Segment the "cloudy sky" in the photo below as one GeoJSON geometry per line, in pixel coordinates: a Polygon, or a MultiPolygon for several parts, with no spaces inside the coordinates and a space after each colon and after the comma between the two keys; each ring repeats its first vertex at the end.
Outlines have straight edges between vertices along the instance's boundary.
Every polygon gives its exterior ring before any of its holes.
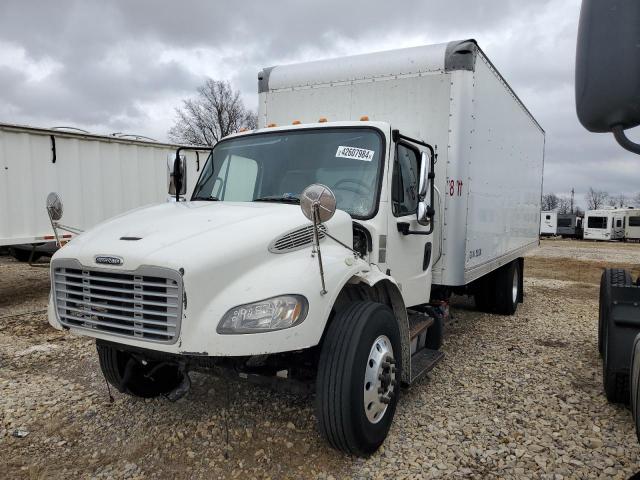
{"type": "Polygon", "coordinates": [[[0,7],[0,122],[48,126],[71,125],[99,133],[121,132],[143,134],[164,141],[175,117],[174,109],[184,97],[191,96],[205,77],[228,80],[240,91],[247,106],[257,109],[257,71],[267,66],[474,37],[548,133],[546,139],[545,191],[563,194],[574,188],[579,195],[591,187],[617,194],[621,192],[631,196],[640,191],[640,159],[618,147],[610,135],[586,133],[576,120],[573,89],[575,42],[579,9],[579,0],[429,0],[413,0],[392,4],[385,0],[368,2],[281,0],[270,2],[219,2],[183,0],[179,2],[131,1],[46,1],[2,0],[0,7]]]}

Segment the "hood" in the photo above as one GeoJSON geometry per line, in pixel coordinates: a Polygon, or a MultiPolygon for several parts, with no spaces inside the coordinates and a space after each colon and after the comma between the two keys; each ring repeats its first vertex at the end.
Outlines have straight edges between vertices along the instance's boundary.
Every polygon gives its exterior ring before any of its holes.
{"type": "MultiPolygon", "coordinates": [[[[219,256],[224,257],[225,263],[236,257],[246,257],[258,250],[267,254],[269,244],[277,237],[293,229],[310,224],[297,205],[261,202],[197,202],[166,203],[138,209],[113,218],[83,233],[58,252],[55,257],[76,258],[86,266],[95,265],[95,256],[117,256],[123,259],[122,269],[132,270],[141,265],[162,265],[179,269],[186,263],[192,264],[219,256]]],[[[335,216],[326,224],[327,228],[345,241],[350,241],[351,219],[345,212],[337,211],[335,216]]]]}

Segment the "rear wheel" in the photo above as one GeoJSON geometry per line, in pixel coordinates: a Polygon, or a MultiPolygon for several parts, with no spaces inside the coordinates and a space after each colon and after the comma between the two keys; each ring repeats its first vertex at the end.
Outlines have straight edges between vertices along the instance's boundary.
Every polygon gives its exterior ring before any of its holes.
{"type": "MultiPolygon", "coordinates": [[[[31,257],[31,250],[18,248],[12,248],[11,251],[11,255],[17,260],[21,262],[28,262],[31,257]]],[[[35,262],[41,257],[41,253],[37,252],[33,252],[33,256],[32,261],[35,262]]]]}
{"type": "Polygon", "coordinates": [[[154,362],[141,360],[130,352],[118,350],[115,346],[97,341],[96,344],[101,370],[107,381],[122,393],[144,398],[150,398],[169,393],[180,384],[183,378],[178,366],[165,362],[154,362]]]}
{"type": "Polygon", "coordinates": [[[319,431],[332,447],[350,454],[368,455],[374,452],[383,442],[390,428],[398,400],[401,365],[401,346],[399,329],[393,313],[387,305],[369,301],[350,303],[336,315],[329,327],[320,355],[316,385],[316,413],[319,431]]]}
{"type": "Polygon", "coordinates": [[[496,312],[505,315],[513,315],[517,309],[521,294],[520,290],[522,284],[520,264],[519,260],[514,260],[500,269],[497,273],[495,286],[496,290],[496,312]]]}
{"type": "Polygon", "coordinates": [[[476,285],[474,289],[474,301],[477,310],[484,312],[491,312],[495,310],[496,299],[494,281],[495,271],[475,281],[476,285]]]}

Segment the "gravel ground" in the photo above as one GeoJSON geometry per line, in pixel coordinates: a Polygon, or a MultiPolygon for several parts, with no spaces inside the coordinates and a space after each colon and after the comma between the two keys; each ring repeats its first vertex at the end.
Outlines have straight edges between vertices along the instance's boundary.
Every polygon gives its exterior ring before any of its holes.
{"type": "Polygon", "coordinates": [[[604,261],[610,263],[636,263],[640,262],[640,244],[636,243],[605,242],[595,241],[585,241],[569,239],[562,239],[558,238],[542,240],[542,248],[534,250],[530,255],[535,257],[556,258],[570,258],[585,261],[604,261]]]}
{"type": "Polygon", "coordinates": [[[44,313],[37,313],[46,306],[48,291],[47,270],[29,268],[0,256],[0,459],[8,478],[554,478],[625,478],[640,469],[639,450],[628,409],[608,404],[601,391],[601,366],[596,350],[597,280],[575,282],[570,272],[555,272],[551,279],[536,262],[564,256],[588,265],[591,253],[601,260],[617,254],[616,262],[639,262],[640,246],[599,244],[547,240],[526,262],[535,276],[525,277],[525,302],[512,318],[474,312],[471,303],[461,297],[454,300],[444,348],[447,356],[431,375],[404,392],[389,437],[380,451],[367,459],[352,458],[329,449],[317,435],[310,397],[283,394],[238,382],[230,382],[194,373],[192,391],[178,402],[133,399],[112,390],[114,401],[110,402],[105,383],[99,372],[93,341],[50,329],[44,313]]]}

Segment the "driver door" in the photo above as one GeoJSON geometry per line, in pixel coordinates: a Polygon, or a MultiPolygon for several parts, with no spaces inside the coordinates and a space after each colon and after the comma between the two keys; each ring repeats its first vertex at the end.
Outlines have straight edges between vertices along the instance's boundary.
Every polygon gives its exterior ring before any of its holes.
{"type": "Polygon", "coordinates": [[[387,264],[392,276],[400,285],[404,301],[407,306],[411,306],[429,302],[431,281],[432,235],[423,234],[428,230],[428,226],[422,226],[417,221],[416,214],[419,198],[420,150],[413,145],[401,141],[396,143],[395,154],[390,177],[391,185],[391,200],[389,204],[391,211],[387,216],[388,220],[387,253],[387,264]],[[400,224],[409,224],[409,230],[416,233],[403,234],[399,229],[400,224]]]}

